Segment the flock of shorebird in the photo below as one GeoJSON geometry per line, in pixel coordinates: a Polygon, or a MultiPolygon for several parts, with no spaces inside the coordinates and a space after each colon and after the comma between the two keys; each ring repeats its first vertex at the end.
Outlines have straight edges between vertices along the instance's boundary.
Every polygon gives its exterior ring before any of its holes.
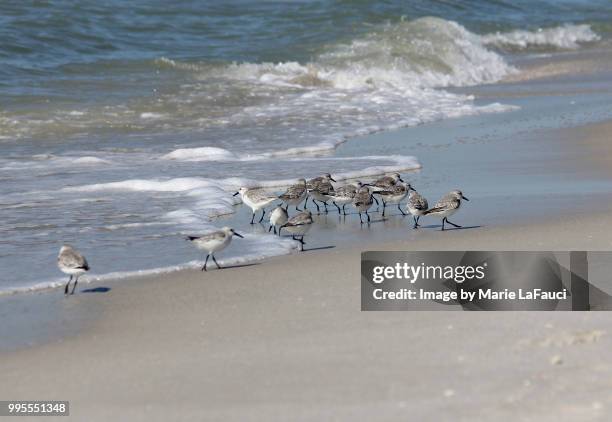
{"type": "MultiPolygon", "coordinates": [[[[386,206],[396,205],[402,215],[408,215],[402,208],[402,202],[407,198],[406,209],[413,218],[413,228],[418,229],[420,217],[429,215],[441,218],[442,223],[441,230],[445,230],[445,223],[461,228],[447,219],[461,208],[462,200],[469,201],[460,190],[454,190],[445,195],[430,209],[427,199],[416,191],[410,184],[403,181],[399,173],[382,177],[370,183],[355,182],[334,188],[332,182],[336,182],[329,173],[307,181],[302,178],[280,195],[273,194],[263,188],[240,188],[233,196],[240,195],[242,202],[252,210],[251,224],[255,224],[255,214],[261,210],[261,215],[258,221],[262,222],[266,213],[266,208],[276,201],[282,201],[271,212],[269,218],[269,230],[280,236],[282,230],[289,232],[293,239],[300,242],[300,249],[303,251],[304,237],[314,223],[311,211],[306,208],[310,198],[320,215],[322,206],[328,214],[328,204],[334,205],[338,212],[346,216],[346,205],[351,204],[358,212],[361,224],[364,224],[363,213],[367,218],[366,224],[370,224],[371,219],[368,212],[375,203],[379,205],[379,198],[382,203],[382,214],[384,218],[386,206]],[[299,213],[289,217],[289,206],[293,206],[299,213]],[[304,210],[298,207],[304,202],[304,210]]],[[[224,227],[218,230],[199,236],[187,236],[189,240],[199,249],[208,253],[201,271],[205,271],[210,257],[218,268],[222,268],[216,261],[214,254],[226,248],[231,243],[233,236],[244,237],[231,228],[224,227]]],[[[89,270],[89,266],[84,256],[67,244],[61,248],[58,258],[58,268],[70,277],[65,289],[67,295],[74,276],[73,294],[80,276],[89,270]]]]}

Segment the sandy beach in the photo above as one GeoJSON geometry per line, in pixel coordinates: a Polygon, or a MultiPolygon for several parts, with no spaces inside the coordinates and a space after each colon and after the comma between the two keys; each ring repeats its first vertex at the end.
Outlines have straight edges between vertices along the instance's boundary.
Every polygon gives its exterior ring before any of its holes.
{"type": "MultiPolygon", "coordinates": [[[[586,196],[555,217],[545,217],[541,209],[531,217],[522,215],[520,222],[505,219],[504,206],[473,201],[456,218],[467,225],[466,229],[441,232],[437,221],[429,218],[419,231],[394,223],[386,230],[375,225],[357,239],[359,246],[336,247],[317,240],[317,230],[306,241],[312,250],[219,271],[190,270],[155,276],[84,284],[81,293],[65,299],[61,290],[23,295],[4,306],[4,324],[15,347],[2,353],[0,397],[70,400],[73,420],[252,420],[395,420],[399,418],[421,420],[604,420],[612,405],[609,356],[611,316],[607,312],[567,313],[364,312],[360,311],[360,253],[365,250],[610,250],[612,246],[612,208],[606,197],[589,201],[586,196]],[[369,237],[368,231],[388,234],[369,237]]],[[[565,151],[580,151],[580,159],[568,159],[562,169],[568,176],[595,173],[609,179],[611,146],[608,141],[612,123],[608,122],[554,132],[565,151]]],[[[524,205],[530,201],[503,197],[524,205]]],[[[569,199],[562,194],[555,205],[569,199]]]]}
{"type": "MultiPolygon", "coordinates": [[[[296,2],[282,6],[246,1],[242,8],[220,2],[187,2],[171,6],[127,4],[111,0],[103,5],[82,5],[69,12],[56,3],[16,4],[0,12],[5,33],[0,53],[7,61],[2,86],[5,102],[0,109],[0,235],[0,400],[69,400],[70,418],[49,417],[59,421],[426,421],[609,421],[612,409],[612,304],[600,291],[590,296],[591,312],[464,312],[454,303],[441,311],[361,312],[361,254],[365,251],[612,251],[612,60],[612,7],[573,0],[542,5],[524,0],[464,3],[401,1],[353,3],[349,8],[340,2],[296,2]],[[470,198],[451,219],[464,227],[440,231],[440,219],[423,215],[420,230],[393,205],[385,216],[371,208],[372,224],[362,224],[352,205],[344,217],[331,204],[329,213],[316,214],[302,253],[295,241],[270,235],[266,219],[251,225],[251,210],[233,192],[242,187],[263,187],[276,197],[296,180],[331,173],[337,186],[359,179],[366,182],[397,171],[433,204],[454,188],[470,198]],[[204,254],[185,239],[226,226],[244,235],[216,255],[224,270],[199,271],[204,254]],[[64,295],[65,275],[57,269],[57,250],[67,242],[87,256],[89,272],[81,278],[75,295],[64,295]]],[[[606,264],[589,267],[589,283],[612,296],[612,284],[606,264]]]]}
{"type": "MultiPolygon", "coordinates": [[[[338,250],[316,251],[275,258],[255,265],[210,272],[190,271],[105,285],[111,291],[97,294],[81,294],[68,298],[73,318],[83,317],[93,308],[100,308],[98,317],[77,334],[36,347],[2,354],[0,396],[71,400],[71,416],[76,420],[249,420],[334,420],[361,419],[395,420],[402,418],[421,420],[603,420],[612,405],[609,357],[611,316],[605,312],[561,313],[367,312],[360,312],[360,247],[338,250]]],[[[527,250],[609,250],[612,246],[611,215],[604,214],[558,218],[548,222],[518,226],[428,233],[418,240],[367,245],[370,250],[518,249],[527,250]]],[[[60,290],[47,295],[63,296],[60,290]]]]}

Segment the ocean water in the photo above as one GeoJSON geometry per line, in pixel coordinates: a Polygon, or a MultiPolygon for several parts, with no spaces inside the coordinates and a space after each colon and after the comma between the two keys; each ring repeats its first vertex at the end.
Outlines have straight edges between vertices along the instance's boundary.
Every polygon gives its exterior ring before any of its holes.
{"type": "MultiPolygon", "coordinates": [[[[555,55],[608,44],[612,4],[608,1],[427,1],[349,2],[339,1],[261,2],[132,1],[111,0],[106,2],[24,1],[0,6],[0,294],[47,287],[64,280],[54,267],[56,254],[62,242],[69,242],[85,252],[96,275],[152,271],[196,265],[197,253],[187,256],[183,236],[226,224],[239,208],[232,194],[240,185],[260,185],[279,191],[297,177],[313,177],[330,170],[338,180],[372,177],[385,172],[419,170],[419,158],[409,155],[337,155],[336,148],[356,136],[465,116],[513,111],[516,105],[476,100],[472,95],[457,92],[457,88],[496,83],[520,72],[515,62],[525,56],[555,55]]],[[[248,233],[244,242],[225,254],[234,263],[294,251],[296,244],[263,233],[248,233]]]]}

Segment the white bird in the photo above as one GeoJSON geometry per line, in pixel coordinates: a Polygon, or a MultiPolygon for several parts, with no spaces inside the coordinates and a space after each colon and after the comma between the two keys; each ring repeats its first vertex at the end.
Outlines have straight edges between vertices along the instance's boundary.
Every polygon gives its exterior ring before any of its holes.
{"type": "Polygon", "coordinates": [[[458,211],[461,205],[461,201],[464,200],[469,201],[469,199],[463,195],[460,190],[453,190],[440,199],[434,206],[434,207],[426,211],[424,215],[434,215],[442,218],[442,226],[441,230],[444,230],[445,221],[446,222],[457,228],[461,228],[461,226],[453,223],[448,220],[448,217],[452,215],[458,211]]]}
{"type": "Polygon", "coordinates": [[[232,228],[224,227],[218,230],[199,236],[188,236],[187,239],[189,240],[199,249],[207,252],[205,263],[201,270],[203,271],[207,271],[207,263],[210,256],[219,269],[223,268],[217,263],[214,254],[226,248],[231,243],[233,235],[243,238],[243,236],[236,232],[232,228]]]}
{"type": "Polygon", "coordinates": [[[363,184],[356,193],[353,199],[353,204],[357,210],[360,217],[360,221],[363,225],[362,215],[360,215],[364,212],[366,213],[369,224],[370,222],[370,217],[368,213],[369,208],[373,205],[374,199],[369,187],[363,184]]]}
{"type": "Polygon", "coordinates": [[[69,285],[74,276],[75,279],[71,294],[74,294],[78,281],[79,276],[90,270],[90,268],[85,257],[69,245],[63,245],[60,250],[58,257],[58,268],[64,273],[70,275],[68,282],[65,288],[65,294],[68,294],[69,285]]]}
{"type": "MultiPolygon", "coordinates": [[[[307,182],[307,187],[308,193],[312,198],[313,202],[317,208],[317,212],[320,212],[320,208],[317,202],[318,201],[323,203],[325,208],[325,212],[328,213],[327,204],[334,192],[334,188],[331,182],[336,182],[328,172],[322,176],[312,179],[307,182]]],[[[306,199],[305,208],[307,203],[308,199],[306,199]]]]}
{"type": "Polygon", "coordinates": [[[263,210],[259,223],[262,222],[266,212],[265,207],[278,199],[276,196],[272,195],[260,188],[250,188],[242,187],[232,196],[240,195],[243,203],[250,207],[252,210],[252,215],[251,224],[254,224],[255,213],[260,210],[263,210]]]}
{"type": "Polygon", "coordinates": [[[413,217],[414,223],[414,229],[418,228],[419,226],[418,222],[421,216],[425,214],[428,208],[428,203],[427,199],[420,194],[415,190],[411,188],[408,199],[407,204],[407,208],[409,212],[413,217]]]}
{"type": "Polygon", "coordinates": [[[304,236],[310,229],[313,223],[312,213],[308,209],[296,215],[291,218],[284,224],[279,228],[279,237],[283,228],[292,234],[292,239],[300,241],[301,249],[299,250],[303,251],[304,240],[304,236]],[[300,236],[300,238],[296,239],[296,236],[300,236]]]}
{"type": "Polygon", "coordinates": [[[297,211],[302,211],[297,207],[307,196],[307,183],[305,178],[299,179],[297,184],[291,186],[287,189],[285,193],[281,194],[278,198],[282,200],[287,206],[286,209],[287,209],[289,205],[294,205],[297,211]]]}
{"type": "Polygon", "coordinates": [[[364,185],[360,181],[356,181],[356,182],[352,184],[348,184],[341,186],[334,190],[333,196],[331,198],[334,204],[338,209],[339,214],[340,212],[340,204],[342,207],[342,211],[345,216],[346,214],[345,205],[352,203],[354,197],[358,189],[364,185]]]}
{"type": "Polygon", "coordinates": [[[276,227],[284,225],[288,220],[288,212],[283,207],[279,205],[271,212],[269,220],[270,224],[269,231],[274,230],[274,234],[277,234],[277,230],[276,227]]]}

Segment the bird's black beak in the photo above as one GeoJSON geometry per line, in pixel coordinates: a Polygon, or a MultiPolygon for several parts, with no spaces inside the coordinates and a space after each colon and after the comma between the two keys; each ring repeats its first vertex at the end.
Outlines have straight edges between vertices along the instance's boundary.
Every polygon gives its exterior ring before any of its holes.
{"type": "Polygon", "coordinates": [[[408,187],[409,190],[416,192],[416,191],[410,184],[408,187]]]}
{"type": "Polygon", "coordinates": [[[400,177],[399,176],[398,180],[403,183],[404,183],[403,179],[400,177]]]}
{"type": "Polygon", "coordinates": [[[362,183],[362,186],[372,186],[372,184],[366,183],[362,183]]]}
{"type": "Polygon", "coordinates": [[[238,193],[240,192],[235,192],[233,195],[234,197],[240,194],[238,193]]]}
{"type": "Polygon", "coordinates": [[[331,177],[330,178],[331,181],[336,182],[336,180],[331,177]]]}
{"type": "Polygon", "coordinates": [[[462,198],[467,201],[468,201],[470,200],[466,197],[462,195],[462,198]]]}
{"type": "Polygon", "coordinates": [[[240,237],[240,238],[244,238],[242,235],[236,232],[233,232],[234,235],[240,237]]]}

